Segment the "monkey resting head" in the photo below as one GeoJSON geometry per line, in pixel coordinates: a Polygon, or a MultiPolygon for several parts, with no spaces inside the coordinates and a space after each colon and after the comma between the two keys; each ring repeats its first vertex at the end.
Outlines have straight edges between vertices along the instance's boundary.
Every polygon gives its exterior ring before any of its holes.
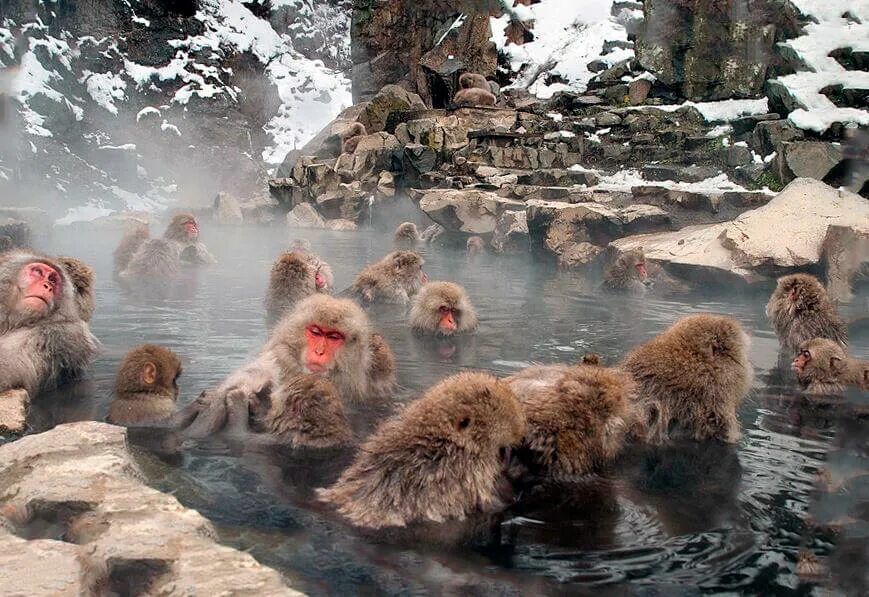
{"type": "Polygon", "coordinates": [[[38,256],[27,251],[13,251],[4,255],[4,259],[0,271],[0,291],[6,302],[0,309],[0,331],[12,329],[34,323],[59,311],[64,315],[74,319],[77,315],[77,307],[74,301],[75,291],[70,278],[66,275],[62,265],[54,260],[38,256]]]}
{"type": "Polygon", "coordinates": [[[197,241],[199,234],[199,228],[195,217],[189,213],[180,213],[173,217],[165,232],[163,237],[168,240],[185,243],[192,243],[197,241]]]}

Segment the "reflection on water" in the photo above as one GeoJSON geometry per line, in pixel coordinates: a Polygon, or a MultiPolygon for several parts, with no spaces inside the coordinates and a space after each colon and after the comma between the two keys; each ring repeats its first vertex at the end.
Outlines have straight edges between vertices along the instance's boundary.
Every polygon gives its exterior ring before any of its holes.
{"type": "MultiPolygon", "coordinates": [[[[737,447],[692,443],[653,450],[635,448],[608,474],[583,484],[528,487],[516,507],[499,517],[385,535],[362,534],[345,526],[313,500],[313,489],[332,482],[352,456],[352,451],[309,452],[247,447],[219,437],[184,446],[179,455],[171,439],[136,433],[131,440],[144,446],[142,461],[154,484],[215,521],[225,542],[249,550],[263,562],[281,569],[296,586],[313,593],[438,593],[551,594],[650,589],[668,594],[701,591],[787,592],[801,585],[795,570],[800,551],[808,548],[852,587],[866,586],[867,427],[848,404],[815,402],[796,397],[787,374],[775,373],[778,343],[763,316],[766,295],[726,298],[702,296],[660,299],[601,297],[589,282],[524,257],[495,259],[482,255],[470,263],[462,252],[422,248],[429,278],[455,280],[466,287],[480,315],[480,332],[472,338],[435,340],[413,337],[401,306],[374,307],[371,316],[396,353],[401,401],[407,401],[435,382],[463,368],[481,368],[505,376],[532,362],[574,362],[591,349],[612,365],[628,348],[653,336],[683,314],[711,311],[735,315],[751,334],[756,390],[740,411],[745,434],[737,447]],[[844,523],[838,551],[829,525],[844,523]]],[[[203,235],[220,264],[194,273],[171,295],[158,300],[129,297],[111,278],[111,250],[118,237],[87,241],[60,235],[47,248],[89,260],[98,272],[98,310],[92,326],[104,347],[87,380],[36,400],[31,416],[36,432],[67,421],[105,418],[115,370],[125,352],[143,341],[164,344],[183,356],[182,401],[187,402],[252,356],[266,338],[263,299],[270,263],[290,242],[284,230],[204,230],[203,235]]],[[[349,284],[355,272],[389,252],[388,235],[371,232],[352,234],[302,231],[314,249],[333,265],[338,290],[349,284]]],[[[389,411],[357,412],[356,431],[362,437],[389,411]]],[[[866,333],[852,339],[852,353],[865,358],[869,344],[866,333]]],[[[865,297],[845,315],[854,319],[866,305],[865,297]]]]}

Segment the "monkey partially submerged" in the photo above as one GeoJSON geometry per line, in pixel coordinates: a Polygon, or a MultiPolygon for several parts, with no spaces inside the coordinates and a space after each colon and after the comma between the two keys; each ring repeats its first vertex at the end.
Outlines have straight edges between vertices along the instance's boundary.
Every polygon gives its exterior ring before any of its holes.
{"type": "Polygon", "coordinates": [[[329,293],[333,284],[333,276],[331,268],[328,264],[311,253],[300,251],[291,251],[283,254],[276,260],[271,269],[268,288],[266,294],[265,303],[269,324],[273,324],[299,301],[316,293],[329,293]]]}
{"type": "Polygon", "coordinates": [[[420,236],[417,228],[415,224],[411,222],[402,222],[396,229],[394,235],[394,243],[397,247],[405,249],[413,249],[420,240],[420,236]]]}
{"type": "Polygon", "coordinates": [[[642,249],[634,249],[622,253],[610,267],[604,277],[602,288],[608,292],[619,293],[642,294],[646,292],[646,282],[648,278],[645,261],[645,257],[642,249]]]}
{"type": "Polygon", "coordinates": [[[847,388],[853,386],[869,392],[869,362],[851,358],[839,343],[825,338],[815,338],[802,343],[792,363],[792,367],[799,382],[808,393],[818,395],[843,393],[847,388]]]}
{"type": "Polygon", "coordinates": [[[416,294],[429,279],[423,271],[424,259],[418,254],[411,251],[395,251],[390,253],[378,262],[368,266],[355,278],[350,289],[351,294],[366,302],[407,303],[410,297],[416,294]]]}
{"type": "Polygon", "coordinates": [[[801,343],[814,338],[826,338],[837,342],[843,346],[847,346],[847,329],[835,309],[824,288],[816,278],[807,274],[793,274],[778,279],[776,288],[770,298],[766,308],[767,315],[774,327],[782,348],[788,355],[793,354],[798,350],[801,343]]]}
{"type": "Polygon", "coordinates": [[[161,423],[168,423],[175,413],[179,391],[178,380],[182,372],[181,361],[175,353],[163,347],[154,345],[143,345],[129,352],[120,363],[115,385],[116,399],[110,404],[107,421],[114,424],[129,426],[146,426],[161,423]]]}
{"type": "Polygon", "coordinates": [[[465,291],[461,286],[450,282],[430,282],[425,284],[415,298],[411,307],[409,318],[410,324],[415,333],[424,334],[433,334],[447,336],[466,333],[476,330],[478,323],[476,312],[465,291]]]}
{"type": "Polygon", "coordinates": [[[81,317],[84,321],[90,322],[96,309],[95,284],[95,274],[92,268],[80,260],[70,257],[57,257],[58,261],[62,264],[73,284],[75,291],[75,300],[81,317]]]}

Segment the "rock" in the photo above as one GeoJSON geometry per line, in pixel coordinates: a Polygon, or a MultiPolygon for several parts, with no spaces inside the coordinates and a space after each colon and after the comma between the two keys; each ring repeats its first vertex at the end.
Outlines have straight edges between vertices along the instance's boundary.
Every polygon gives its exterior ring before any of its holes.
{"type": "Polygon", "coordinates": [[[427,173],[435,170],[438,164],[438,158],[437,154],[431,147],[419,144],[408,144],[404,149],[402,156],[402,161],[405,166],[405,172],[409,171],[418,175],[427,173]]]}
{"type": "Polygon", "coordinates": [[[558,262],[561,267],[571,268],[575,267],[586,266],[596,261],[606,249],[587,242],[581,242],[567,246],[559,256],[558,262]]]}
{"type": "Polygon", "coordinates": [[[401,148],[396,136],[383,132],[379,132],[363,137],[351,157],[347,154],[342,155],[335,167],[336,170],[341,170],[343,164],[347,164],[353,179],[359,181],[363,180],[375,172],[384,170],[390,167],[393,153],[401,148]],[[352,165],[346,163],[352,160],[352,165]]]}
{"type": "Polygon", "coordinates": [[[778,120],[782,117],[776,113],[768,113],[766,114],[759,114],[744,116],[730,121],[731,128],[734,136],[740,136],[753,131],[759,122],[778,120]]]}
{"type": "Polygon", "coordinates": [[[728,191],[721,194],[721,201],[736,208],[754,208],[762,206],[768,203],[774,196],[764,191],[728,191]]]}
{"type": "Polygon", "coordinates": [[[150,488],[141,481],[144,477],[128,447],[126,429],[97,422],[62,424],[45,433],[28,436],[0,447],[0,501],[5,512],[18,512],[35,520],[20,520],[24,537],[44,530],[44,521],[49,519],[65,530],[65,542],[43,539],[33,541],[17,540],[4,533],[0,572],[6,594],[12,586],[22,588],[21,594],[89,594],[82,583],[113,590],[115,583],[133,583],[144,570],[137,594],[244,594],[299,595],[284,584],[281,574],[256,562],[250,555],[215,543],[216,530],[201,514],[180,504],[176,498],[150,488]]]}
{"type": "Polygon", "coordinates": [[[286,209],[290,209],[306,200],[306,193],[295,179],[291,178],[274,178],[268,180],[270,196],[276,200],[279,205],[286,209]]]}
{"type": "Polygon", "coordinates": [[[685,166],[656,164],[644,166],[641,171],[644,179],[652,181],[665,181],[670,180],[678,182],[697,182],[719,175],[720,171],[714,167],[706,166],[685,166]]]}
{"type": "Polygon", "coordinates": [[[395,176],[390,172],[384,171],[380,173],[377,184],[377,192],[383,197],[394,197],[396,192],[395,185],[395,176]]]}
{"type": "Polygon", "coordinates": [[[276,221],[280,210],[280,206],[278,202],[271,197],[263,196],[243,202],[240,207],[243,217],[243,221],[250,224],[269,224],[276,221]]]}
{"type": "Polygon", "coordinates": [[[497,220],[493,236],[490,244],[496,253],[527,251],[530,239],[529,235],[526,215],[526,211],[504,211],[497,220]]]}
{"type": "Polygon", "coordinates": [[[635,234],[669,228],[672,223],[670,215],[664,210],[657,206],[641,204],[632,204],[617,211],[619,217],[623,223],[624,231],[629,234],[635,234]]]}
{"type": "Polygon", "coordinates": [[[784,142],[776,157],[775,164],[777,177],[784,183],[789,182],[795,178],[803,177],[823,180],[826,175],[842,161],[843,153],[841,145],[822,142],[784,142]]]}
{"type": "Polygon", "coordinates": [[[795,127],[786,120],[769,121],[759,122],[756,126],[749,142],[750,146],[759,154],[765,156],[780,149],[781,143],[802,139],[803,135],[802,131],[795,127]]]}
{"type": "Polygon", "coordinates": [[[629,84],[628,96],[630,105],[635,106],[640,105],[644,103],[652,87],[651,81],[644,79],[636,79],[629,84]]]}
{"type": "Polygon", "coordinates": [[[46,210],[33,207],[10,207],[0,206],[0,220],[8,219],[25,222],[29,225],[32,231],[34,230],[38,233],[48,231],[53,225],[53,219],[46,210]]]}
{"type": "Polygon", "coordinates": [[[389,115],[394,112],[421,110],[425,110],[426,106],[419,95],[410,92],[397,85],[390,84],[384,86],[366,105],[359,117],[359,121],[366,127],[366,131],[370,134],[376,133],[384,130],[389,115]]]}
{"type": "Polygon", "coordinates": [[[366,211],[371,194],[362,190],[361,185],[358,181],[350,184],[340,184],[337,189],[328,191],[318,196],[314,200],[317,212],[324,217],[330,219],[344,219],[355,221],[366,211]]]}
{"type": "Polygon", "coordinates": [[[529,200],[526,204],[526,213],[529,231],[532,238],[557,255],[561,254],[571,245],[582,242],[589,242],[596,245],[602,245],[623,235],[623,223],[615,209],[596,203],[569,204],[539,200],[529,200]]]}
{"type": "Polygon", "coordinates": [[[586,65],[586,67],[590,72],[595,73],[599,73],[607,69],[608,67],[607,63],[601,60],[593,60],[586,65]]]}
{"type": "Polygon", "coordinates": [[[322,216],[315,210],[313,206],[307,203],[303,203],[298,205],[289,212],[286,217],[288,227],[293,228],[325,228],[325,222],[322,216]]]}
{"type": "Polygon", "coordinates": [[[605,112],[594,117],[594,123],[596,126],[601,128],[617,126],[622,123],[622,118],[616,114],[609,112],[605,112]]]}
{"type": "Polygon", "coordinates": [[[865,271],[865,267],[869,260],[869,224],[861,227],[850,227],[834,225],[828,228],[826,236],[822,244],[822,252],[826,270],[827,289],[832,299],[845,303],[849,302],[854,298],[853,287],[854,280],[860,272],[865,271]]]}
{"type": "Polygon", "coordinates": [[[633,186],[631,190],[636,203],[647,203],[660,206],[678,206],[690,210],[700,210],[717,213],[720,203],[720,194],[710,195],[703,193],[687,191],[652,185],[633,186]]]}
{"type": "Polygon", "coordinates": [[[764,91],[768,99],[768,106],[771,111],[777,113],[783,117],[787,117],[791,112],[803,106],[791,93],[785,84],[776,79],[770,79],[765,82],[764,91]]]}
{"type": "Polygon", "coordinates": [[[311,164],[311,156],[321,156],[320,159],[337,157],[341,153],[340,134],[353,123],[357,121],[363,110],[368,106],[364,102],[352,106],[343,111],[339,116],[325,127],[301,148],[297,150],[290,150],[275,174],[275,178],[287,178],[294,176],[298,182],[300,179],[293,174],[300,160],[305,159],[311,164]]]}
{"type": "Polygon", "coordinates": [[[463,190],[439,189],[424,192],[418,202],[419,208],[423,211],[434,221],[440,224],[449,231],[481,235],[493,233],[499,219],[505,212],[522,210],[525,206],[522,202],[503,198],[491,192],[468,189],[463,190]]]}
{"type": "Polygon", "coordinates": [[[333,219],[325,221],[325,227],[330,230],[337,231],[355,231],[358,229],[358,225],[354,222],[346,219],[333,219]]]}
{"type": "Polygon", "coordinates": [[[244,223],[244,217],[238,200],[224,192],[220,192],[216,197],[214,203],[214,221],[221,225],[238,225],[244,223]]]}
{"type": "Polygon", "coordinates": [[[24,389],[15,389],[0,392],[0,433],[23,433],[26,428],[26,415],[30,400],[29,394],[24,389]]]}
{"type": "MultiPolygon", "coordinates": [[[[5,248],[23,248],[31,246],[31,228],[29,224],[23,221],[10,218],[0,218],[0,238],[5,237],[8,239],[9,246],[5,248]]],[[[4,250],[0,247],[0,251],[4,250]]]]}
{"type": "Polygon", "coordinates": [[[733,145],[723,149],[724,162],[727,166],[734,167],[743,166],[753,162],[752,152],[748,147],[733,145]]]}
{"type": "Polygon", "coordinates": [[[519,184],[539,186],[571,186],[575,185],[592,186],[597,185],[599,178],[596,173],[590,171],[551,169],[545,170],[541,169],[530,173],[520,175],[517,181],[519,184]]]}
{"type": "Polygon", "coordinates": [[[731,178],[733,181],[745,187],[752,188],[758,188],[762,186],[765,178],[767,177],[767,171],[766,164],[752,162],[752,163],[737,167],[730,172],[731,178]]]}

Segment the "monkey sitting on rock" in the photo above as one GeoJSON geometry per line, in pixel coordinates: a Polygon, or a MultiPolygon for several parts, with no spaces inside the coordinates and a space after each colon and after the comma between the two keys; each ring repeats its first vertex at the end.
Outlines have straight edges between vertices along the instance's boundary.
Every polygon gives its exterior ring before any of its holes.
{"type": "Polygon", "coordinates": [[[465,72],[459,78],[459,89],[453,98],[453,104],[460,107],[489,106],[494,106],[497,101],[487,80],[482,75],[465,72]]]}

